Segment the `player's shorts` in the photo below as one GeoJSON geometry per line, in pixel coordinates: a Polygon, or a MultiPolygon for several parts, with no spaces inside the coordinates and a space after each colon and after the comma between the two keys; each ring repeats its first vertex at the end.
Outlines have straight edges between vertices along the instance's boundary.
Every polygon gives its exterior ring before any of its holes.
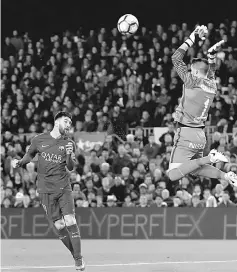
{"type": "Polygon", "coordinates": [[[40,193],[39,195],[41,202],[42,205],[45,211],[48,218],[54,222],[62,218],[64,215],[75,214],[75,208],[74,201],[71,190],[62,190],[61,192],[55,193],[40,193]]]}
{"type": "Polygon", "coordinates": [[[203,157],[203,152],[206,145],[206,139],[205,132],[203,128],[195,128],[178,126],[174,139],[174,145],[171,154],[169,166],[169,170],[179,167],[182,164],[193,159],[195,159],[203,157]]]}

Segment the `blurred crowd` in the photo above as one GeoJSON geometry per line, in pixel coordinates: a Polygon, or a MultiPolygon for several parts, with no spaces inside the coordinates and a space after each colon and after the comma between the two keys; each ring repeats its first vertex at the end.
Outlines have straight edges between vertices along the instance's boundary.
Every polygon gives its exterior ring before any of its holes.
{"type": "MultiPolygon", "coordinates": [[[[122,36],[115,28],[111,30],[103,28],[85,33],[81,30],[74,33],[66,31],[61,35],[53,35],[47,39],[32,40],[27,33],[20,34],[15,30],[11,37],[6,37],[2,47],[1,70],[1,133],[1,207],[36,207],[40,206],[37,190],[36,162],[31,162],[25,168],[14,170],[11,164],[12,158],[23,156],[29,146],[31,138],[38,133],[50,131],[53,126],[53,116],[60,110],[69,111],[73,117],[72,137],[80,137],[80,132],[107,132],[103,145],[96,144],[87,152],[78,147],[76,155],[78,163],[76,170],[70,176],[76,207],[108,207],[119,206],[132,207],[136,206],[177,207],[181,206],[206,207],[237,206],[237,192],[224,181],[188,176],[176,182],[170,182],[166,174],[175,131],[173,115],[182,93],[182,84],[171,63],[171,56],[190,34],[194,26],[172,24],[168,28],[158,25],[151,31],[142,26],[136,35],[130,37],[122,36]],[[144,130],[153,127],[167,127],[168,129],[159,139],[159,144],[153,134],[147,135],[144,130]],[[128,134],[128,128],[134,128],[134,134],[128,134]]],[[[225,44],[217,56],[216,82],[218,87],[217,95],[211,107],[207,125],[216,126],[216,131],[211,137],[211,145],[207,149],[216,148],[230,158],[230,163],[217,165],[221,170],[237,172],[237,51],[237,21],[219,23],[220,25],[208,24],[208,36],[206,40],[189,49],[184,60],[188,65],[193,57],[205,57],[208,48],[221,39],[225,39],[225,44]]]]}

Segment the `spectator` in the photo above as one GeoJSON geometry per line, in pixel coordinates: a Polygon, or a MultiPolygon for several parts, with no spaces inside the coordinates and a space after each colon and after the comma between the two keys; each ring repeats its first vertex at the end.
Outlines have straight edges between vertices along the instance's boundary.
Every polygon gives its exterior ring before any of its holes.
{"type": "Polygon", "coordinates": [[[11,39],[11,43],[15,48],[18,52],[20,49],[24,49],[24,44],[22,39],[18,34],[17,30],[14,30],[13,33],[13,37],[11,39]]]}
{"type": "Polygon", "coordinates": [[[139,199],[139,205],[138,203],[137,207],[141,207],[144,208],[149,207],[148,202],[147,196],[145,195],[141,195],[139,199]]]}
{"type": "Polygon", "coordinates": [[[116,197],[113,195],[108,195],[107,198],[107,207],[111,208],[112,207],[116,207],[116,197]]]}
{"type": "Polygon", "coordinates": [[[24,201],[23,203],[24,197],[23,193],[19,192],[18,192],[15,197],[14,207],[17,208],[23,208],[24,206],[24,201]]]}
{"type": "Polygon", "coordinates": [[[2,207],[5,208],[11,208],[12,207],[12,203],[10,199],[7,197],[5,197],[2,202],[2,207]]]}
{"type": "Polygon", "coordinates": [[[110,190],[110,194],[115,196],[117,200],[117,205],[120,206],[121,206],[124,201],[126,192],[125,182],[119,177],[115,177],[114,182],[114,186],[112,186],[110,190]]]}
{"type": "Polygon", "coordinates": [[[125,113],[126,119],[125,119],[129,126],[130,127],[132,128],[137,126],[139,124],[140,118],[140,110],[139,108],[135,106],[135,104],[133,100],[129,100],[127,104],[125,113]]]}
{"type": "Polygon", "coordinates": [[[78,197],[80,198],[76,199],[76,207],[88,207],[89,205],[88,201],[84,200],[82,197],[78,197]]]}
{"type": "Polygon", "coordinates": [[[5,192],[4,197],[7,198],[7,202],[6,200],[7,204],[10,200],[10,204],[8,205],[13,206],[14,202],[13,189],[10,187],[6,187],[5,192]]]}
{"type": "Polygon", "coordinates": [[[163,200],[167,205],[169,207],[171,207],[173,203],[172,199],[170,197],[170,192],[166,189],[162,190],[162,191],[161,195],[163,200]]]}
{"type": "Polygon", "coordinates": [[[113,163],[112,168],[113,173],[117,174],[121,174],[121,171],[123,167],[131,167],[131,163],[130,159],[126,154],[126,149],[125,151],[124,145],[119,145],[118,150],[118,154],[114,159],[113,163]]]}
{"type": "Polygon", "coordinates": [[[173,199],[173,207],[181,207],[182,205],[182,201],[179,197],[175,196],[173,199]]]}
{"type": "Polygon", "coordinates": [[[158,156],[159,150],[159,146],[156,142],[155,144],[155,139],[154,135],[150,135],[148,141],[149,139],[149,144],[145,145],[144,149],[144,153],[147,155],[148,159],[152,159],[156,158],[157,154],[158,156]]]}
{"type": "Polygon", "coordinates": [[[221,184],[217,184],[214,190],[214,197],[215,197],[218,204],[222,201],[222,197],[224,192],[223,190],[223,186],[221,184]]]}
{"type": "Polygon", "coordinates": [[[204,194],[203,195],[204,199],[203,200],[206,208],[207,207],[217,207],[217,202],[215,198],[211,193],[210,188],[209,190],[208,188],[204,190],[204,194]]]}
{"type": "Polygon", "coordinates": [[[91,110],[88,110],[85,115],[85,121],[82,126],[82,131],[88,132],[92,132],[94,131],[96,127],[95,123],[92,119],[92,114],[93,114],[91,110]]]}
{"type": "Polygon", "coordinates": [[[102,193],[101,191],[103,198],[103,203],[106,203],[107,199],[107,196],[110,195],[110,187],[111,187],[109,178],[107,177],[106,177],[102,179],[102,193]]]}
{"type": "Polygon", "coordinates": [[[133,134],[128,134],[126,137],[128,145],[129,144],[130,144],[132,149],[136,148],[137,147],[138,147],[137,143],[134,141],[134,137],[135,138],[133,134]]]}
{"type": "Polygon", "coordinates": [[[125,200],[122,206],[125,207],[135,207],[135,205],[132,201],[131,197],[128,193],[125,197],[125,200]]]}
{"type": "Polygon", "coordinates": [[[91,193],[92,193],[96,195],[97,194],[97,190],[94,186],[92,179],[90,177],[85,180],[85,184],[86,188],[82,190],[82,194],[83,192],[84,194],[88,199],[88,195],[91,193]]]}
{"type": "Polygon", "coordinates": [[[103,201],[103,197],[101,195],[97,195],[96,198],[97,207],[104,207],[103,201]]]}
{"type": "Polygon", "coordinates": [[[40,207],[40,200],[38,196],[37,195],[36,191],[34,187],[31,187],[29,190],[29,207],[40,207]]]}
{"type": "Polygon", "coordinates": [[[144,137],[144,132],[142,127],[137,127],[135,131],[135,142],[137,142],[137,143],[139,147],[139,148],[143,148],[147,143],[148,145],[148,139],[145,135],[144,137]]]}
{"type": "Polygon", "coordinates": [[[192,197],[192,207],[197,208],[201,208],[205,207],[205,206],[204,202],[201,201],[199,197],[200,196],[194,195],[192,197]]]}
{"type": "MultiPolygon", "coordinates": [[[[148,116],[152,116],[157,106],[157,105],[152,99],[152,97],[150,93],[147,93],[145,96],[145,102],[142,104],[141,109],[142,112],[146,112],[150,115],[148,116]]],[[[152,127],[151,125],[150,127],[152,127]]]]}
{"type": "Polygon", "coordinates": [[[192,196],[185,190],[183,190],[182,201],[183,199],[183,206],[188,207],[190,207],[192,204],[192,196]]]}
{"type": "Polygon", "coordinates": [[[124,185],[126,185],[127,190],[129,191],[133,189],[134,187],[134,181],[131,175],[130,170],[128,167],[124,167],[123,169],[122,167],[122,173],[121,177],[123,181],[124,185]]]}
{"type": "Polygon", "coordinates": [[[10,56],[14,56],[15,55],[17,50],[16,49],[11,42],[10,38],[8,37],[5,38],[5,43],[3,47],[3,57],[4,59],[8,59],[10,56]]]}
{"type": "Polygon", "coordinates": [[[99,165],[100,163],[100,161],[98,157],[97,158],[97,153],[95,149],[92,149],[90,152],[90,156],[87,161],[87,163],[90,167],[93,163],[95,165],[99,165]]]}
{"type": "Polygon", "coordinates": [[[231,76],[236,76],[237,74],[237,60],[233,58],[235,57],[233,55],[231,52],[228,56],[228,58],[225,63],[227,67],[228,71],[231,76]]]}
{"type": "Polygon", "coordinates": [[[72,186],[73,193],[73,197],[75,201],[79,199],[86,200],[86,198],[85,194],[81,191],[80,186],[80,184],[78,183],[73,183],[72,186]]]}
{"type": "Polygon", "coordinates": [[[230,196],[228,191],[224,191],[223,193],[221,202],[218,204],[218,207],[235,207],[236,209],[236,204],[235,204],[230,200],[230,196]]]}
{"type": "Polygon", "coordinates": [[[101,179],[98,173],[93,173],[92,178],[93,184],[97,191],[99,191],[100,190],[102,186],[101,179]]]}
{"type": "Polygon", "coordinates": [[[237,157],[237,137],[236,135],[233,139],[233,142],[229,149],[229,150],[231,154],[235,154],[237,157]]]}
{"type": "Polygon", "coordinates": [[[174,139],[175,131],[174,124],[171,122],[167,124],[168,130],[166,133],[162,134],[162,135],[159,139],[159,140],[161,143],[165,143],[165,139],[166,135],[170,135],[172,137],[172,141],[174,139]]]}
{"type": "Polygon", "coordinates": [[[155,202],[152,206],[153,207],[167,207],[167,203],[163,201],[162,197],[160,195],[156,195],[154,201],[155,199],[154,203],[155,202]]]}

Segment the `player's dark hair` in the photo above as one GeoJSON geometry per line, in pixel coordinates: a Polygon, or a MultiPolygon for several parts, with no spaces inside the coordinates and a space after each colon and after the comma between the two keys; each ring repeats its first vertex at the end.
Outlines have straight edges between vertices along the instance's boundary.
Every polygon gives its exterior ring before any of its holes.
{"type": "Polygon", "coordinates": [[[63,111],[58,112],[56,115],[55,114],[54,121],[55,121],[60,118],[63,117],[68,117],[71,121],[72,119],[72,115],[70,113],[63,111]]]}
{"type": "Polygon", "coordinates": [[[78,182],[74,182],[76,183],[73,183],[71,187],[72,187],[72,191],[74,189],[75,185],[79,185],[80,187],[80,183],[78,182]]]}

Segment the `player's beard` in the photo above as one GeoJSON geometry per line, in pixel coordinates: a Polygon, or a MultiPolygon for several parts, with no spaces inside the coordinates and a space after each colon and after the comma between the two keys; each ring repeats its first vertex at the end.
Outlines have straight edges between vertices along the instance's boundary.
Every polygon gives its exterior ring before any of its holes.
{"type": "Polygon", "coordinates": [[[69,133],[69,129],[63,128],[60,124],[59,129],[59,131],[62,136],[64,136],[68,134],[69,133]]]}

